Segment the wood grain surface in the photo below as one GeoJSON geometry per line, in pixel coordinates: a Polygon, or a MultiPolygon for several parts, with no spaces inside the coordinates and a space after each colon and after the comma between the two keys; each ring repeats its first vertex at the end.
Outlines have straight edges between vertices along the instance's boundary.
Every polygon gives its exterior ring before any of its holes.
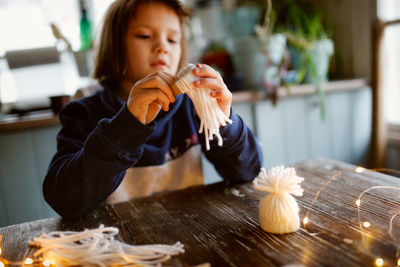
{"type": "Polygon", "coordinates": [[[299,204],[301,218],[308,215],[310,222],[295,233],[280,235],[266,233],[260,228],[258,220],[258,204],[265,194],[254,190],[251,183],[237,184],[220,183],[160,194],[100,208],[83,218],[68,221],[56,218],[42,220],[1,228],[0,232],[3,236],[3,257],[14,260],[22,260],[34,250],[28,247],[28,240],[43,233],[58,230],[72,230],[79,231],[88,228],[96,228],[101,224],[118,227],[120,232],[117,238],[131,244],[172,244],[180,240],[185,246],[185,253],[174,257],[165,265],[170,266],[194,266],[204,263],[209,263],[213,266],[282,266],[296,264],[300,266],[374,266],[375,258],[382,258],[386,266],[397,266],[400,220],[397,216],[393,221],[392,237],[388,234],[390,218],[399,210],[400,199],[398,189],[381,189],[371,190],[362,197],[360,209],[361,221],[371,222],[370,228],[360,228],[355,201],[363,191],[373,186],[391,186],[398,187],[400,181],[395,177],[367,170],[360,174],[355,172],[355,166],[327,159],[316,159],[294,165],[297,173],[305,179],[302,185],[304,189],[304,196],[296,198],[299,204]],[[317,200],[313,203],[315,196],[324,185],[317,200]]]}

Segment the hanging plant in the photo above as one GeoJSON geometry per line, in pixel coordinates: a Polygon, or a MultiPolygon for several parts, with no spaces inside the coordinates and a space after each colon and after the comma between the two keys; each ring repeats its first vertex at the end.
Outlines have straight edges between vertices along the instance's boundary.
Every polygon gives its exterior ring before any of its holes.
{"type": "Polygon", "coordinates": [[[321,13],[312,13],[307,10],[296,1],[292,0],[285,0],[286,7],[282,21],[283,25],[281,30],[287,38],[289,49],[291,56],[291,62],[293,66],[297,71],[297,75],[295,81],[289,84],[293,85],[298,84],[304,81],[307,83],[315,83],[319,98],[319,104],[321,112],[321,118],[324,119],[326,107],[325,94],[321,84],[327,80],[327,73],[329,66],[329,60],[333,53],[333,43],[328,34],[322,21],[321,13]]]}

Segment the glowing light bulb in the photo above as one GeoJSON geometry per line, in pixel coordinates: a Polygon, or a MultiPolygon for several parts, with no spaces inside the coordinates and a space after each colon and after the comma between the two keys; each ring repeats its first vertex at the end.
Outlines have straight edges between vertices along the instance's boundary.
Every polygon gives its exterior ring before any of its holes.
{"type": "Polygon", "coordinates": [[[381,258],[377,258],[375,261],[375,265],[378,266],[383,266],[384,262],[385,261],[381,258]]]}
{"type": "Polygon", "coordinates": [[[3,262],[1,260],[0,262],[0,267],[4,267],[5,266],[3,262]]]}
{"type": "Polygon", "coordinates": [[[49,259],[48,261],[47,259],[43,261],[43,265],[47,267],[51,265],[50,264],[49,259]]]}
{"type": "Polygon", "coordinates": [[[307,218],[306,216],[303,220],[303,223],[306,224],[309,222],[308,216],[307,218]]]}
{"type": "Polygon", "coordinates": [[[361,173],[365,171],[365,168],[361,167],[358,167],[354,170],[358,173],[361,173]]]}
{"type": "Polygon", "coordinates": [[[397,264],[397,266],[400,266],[400,259],[398,259],[397,264]]]}
{"type": "Polygon", "coordinates": [[[2,253],[2,248],[0,246],[0,256],[2,253]]]}
{"type": "Polygon", "coordinates": [[[33,260],[30,258],[26,258],[24,263],[26,264],[24,265],[29,265],[33,263],[33,260]]]}
{"type": "Polygon", "coordinates": [[[356,202],[356,205],[359,206],[360,206],[361,202],[359,198],[356,202]]]}
{"type": "Polygon", "coordinates": [[[366,229],[367,228],[371,226],[372,225],[368,222],[364,222],[363,225],[366,229]]]}

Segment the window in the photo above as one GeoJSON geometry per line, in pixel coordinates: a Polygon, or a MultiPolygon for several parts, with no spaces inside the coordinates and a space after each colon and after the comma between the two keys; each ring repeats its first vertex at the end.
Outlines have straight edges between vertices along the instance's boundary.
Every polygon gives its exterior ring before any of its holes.
{"type": "MultiPolygon", "coordinates": [[[[79,10],[79,0],[0,0],[0,35],[2,40],[0,43],[0,56],[6,51],[11,50],[55,45],[55,40],[49,27],[50,23],[56,24],[64,35],[70,40],[75,50],[79,49],[79,21],[80,17],[79,10]]],[[[101,20],[104,12],[113,0],[94,0],[86,2],[89,8],[89,15],[94,23],[95,29],[101,20]]]]}
{"type": "MultiPolygon", "coordinates": [[[[68,66],[56,66],[51,70],[44,70],[38,75],[31,75],[25,76],[27,71],[18,69],[14,71],[9,70],[6,60],[1,58],[8,50],[17,50],[52,46],[56,45],[56,41],[51,30],[50,24],[53,23],[59,28],[61,32],[69,41],[72,45],[72,50],[79,50],[80,46],[80,30],[79,23],[80,19],[79,0],[0,0],[0,34],[1,38],[0,47],[0,101],[3,103],[11,103],[32,98],[46,98],[51,95],[64,93],[73,94],[78,87],[83,85],[79,82],[70,82],[79,78],[75,69],[73,58],[69,60],[68,66]],[[20,77],[29,77],[29,81],[25,78],[20,80],[20,77]],[[76,74],[71,73],[71,68],[76,74]],[[48,81],[50,76],[52,81],[48,81]]],[[[94,31],[101,20],[105,11],[113,0],[85,0],[88,8],[88,14],[93,22],[94,31]]],[[[41,66],[34,69],[40,71],[41,66]]]]}
{"type": "Polygon", "coordinates": [[[2,41],[0,44],[0,54],[4,54],[8,50],[14,50],[50,46],[55,45],[55,39],[52,34],[49,24],[54,23],[59,26],[64,35],[74,44],[79,40],[79,18],[77,0],[45,0],[41,1],[37,0],[3,0],[0,4],[0,36],[2,36],[2,41]]]}
{"type": "MultiPolygon", "coordinates": [[[[383,72],[382,70],[383,77],[384,99],[384,116],[389,125],[400,125],[400,57],[400,25],[386,26],[385,32],[382,57],[383,61],[383,72]]],[[[400,19],[400,0],[378,0],[378,17],[383,20],[395,20],[400,19]]]]}

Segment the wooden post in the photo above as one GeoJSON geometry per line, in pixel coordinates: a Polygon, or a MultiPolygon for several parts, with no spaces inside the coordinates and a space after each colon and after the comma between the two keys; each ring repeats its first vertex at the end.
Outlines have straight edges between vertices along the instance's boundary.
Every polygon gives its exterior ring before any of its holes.
{"type": "Polygon", "coordinates": [[[372,41],[372,105],[373,112],[372,117],[372,129],[371,152],[371,168],[380,168],[385,167],[386,149],[387,142],[386,141],[386,126],[384,118],[382,81],[381,64],[381,52],[384,34],[385,24],[382,20],[377,19],[373,24],[372,41]]]}
{"type": "Polygon", "coordinates": [[[373,23],[372,42],[372,94],[372,106],[373,110],[372,119],[372,128],[371,151],[370,163],[372,168],[384,168],[386,164],[387,133],[387,127],[384,116],[384,94],[382,86],[383,73],[382,72],[382,63],[381,58],[385,27],[392,25],[396,25],[400,24],[400,20],[384,21],[378,19],[373,23]]]}

